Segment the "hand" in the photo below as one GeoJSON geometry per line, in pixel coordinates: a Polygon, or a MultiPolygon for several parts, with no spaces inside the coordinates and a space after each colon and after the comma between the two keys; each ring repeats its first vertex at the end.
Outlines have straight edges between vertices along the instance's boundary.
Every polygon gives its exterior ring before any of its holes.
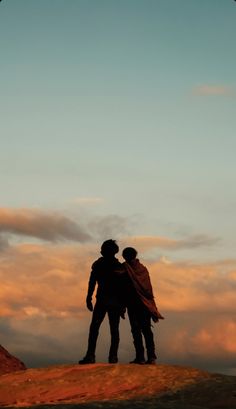
{"type": "Polygon", "coordinates": [[[93,306],[91,298],[87,297],[86,299],[86,303],[88,310],[92,312],[93,310],[93,306]]]}

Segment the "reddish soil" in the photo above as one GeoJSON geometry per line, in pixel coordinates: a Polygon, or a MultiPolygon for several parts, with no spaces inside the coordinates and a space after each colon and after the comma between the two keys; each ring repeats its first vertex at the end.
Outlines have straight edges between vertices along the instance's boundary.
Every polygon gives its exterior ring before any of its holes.
{"type": "Polygon", "coordinates": [[[0,376],[0,406],[31,407],[35,405],[50,405],[54,406],[60,404],[60,409],[80,407],[95,408],[101,407],[112,408],[169,408],[182,408],[191,409],[195,408],[236,409],[236,377],[212,374],[192,368],[164,365],[121,365],[95,364],[82,366],[76,365],[56,366],[39,369],[30,369],[0,376]]]}

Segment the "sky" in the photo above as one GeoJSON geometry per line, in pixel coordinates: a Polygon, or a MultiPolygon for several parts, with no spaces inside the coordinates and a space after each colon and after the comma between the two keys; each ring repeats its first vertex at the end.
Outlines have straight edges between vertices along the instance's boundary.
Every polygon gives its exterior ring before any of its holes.
{"type": "MultiPolygon", "coordinates": [[[[235,49],[236,27],[236,3],[232,0],[40,0],[3,0],[0,5],[0,241],[0,320],[1,344],[24,361],[29,366],[40,366],[55,363],[77,362],[85,352],[90,315],[84,304],[91,264],[98,257],[102,240],[116,238],[121,250],[127,245],[135,246],[143,263],[149,268],[157,303],[166,319],[154,328],[159,362],[189,365],[236,375],[236,221],[235,217],[236,193],[235,135],[236,121],[236,54],[235,49]]],[[[127,317],[121,324],[120,362],[126,362],[133,358],[133,349],[127,317]]],[[[101,330],[97,359],[106,362],[109,339],[106,321],[101,330]]]]}

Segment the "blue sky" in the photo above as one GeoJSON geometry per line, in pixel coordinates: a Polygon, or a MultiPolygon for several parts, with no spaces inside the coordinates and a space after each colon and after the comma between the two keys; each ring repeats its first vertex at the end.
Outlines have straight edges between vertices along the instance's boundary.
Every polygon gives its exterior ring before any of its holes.
{"type": "Polygon", "coordinates": [[[2,2],[0,15],[1,49],[1,179],[2,185],[1,202],[9,206],[46,206],[57,205],[76,196],[101,197],[110,204],[106,211],[125,214],[144,213],[173,221],[177,220],[208,229],[204,212],[200,212],[200,202],[212,200],[216,209],[223,206],[224,216],[227,217],[227,206],[235,203],[234,183],[235,117],[235,23],[236,9],[233,1],[138,1],[39,1],[13,1],[2,2]],[[194,90],[204,85],[225,87],[225,95],[198,95],[194,90]]]}
{"type": "MultiPolygon", "coordinates": [[[[222,273],[227,260],[235,259],[236,231],[235,211],[236,199],[235,129],[236,125],[236,54],[235,49],[236,27],[236,3],[232,0],[3,0],[0,6],[0,184],[1,222],[1,232],[15,235],[15,242],[24,243],[27,234],[21,224],[35,224],[35,208],[40,212],[60,212],[74,223],[86,220],[86,228],[94,226],[100,231],[114,232],[118,239],[127,236],[163,237],[178,241],[178,252],[167,246],[152,248],[145,258],[150,261],[163,256],[175,261],[220,263],[222,273]],[[25,221],[26,212],[32,219],[25,221]]],[[[42,240],[42,232],[36,238],[42,240]]]]}

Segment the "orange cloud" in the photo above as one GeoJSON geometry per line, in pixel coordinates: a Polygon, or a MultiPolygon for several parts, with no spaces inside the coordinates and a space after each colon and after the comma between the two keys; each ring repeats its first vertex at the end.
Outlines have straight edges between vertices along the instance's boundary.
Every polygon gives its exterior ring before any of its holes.
{"type": "Polygon", "coordinates": [[[236,259],[229,264],[224,261],[216,263],[195,264],[186,262],[178,263],[168,263],[160,261],[148,265],[152,279],[154,289],[156,293],[157,299],[161,309],[172,311],[204,311],[208,312],[213,311],[221,311],[236,312],[236,281],[235,277],[236,263],[236,259]]]}
{"type": "Polygon", "coordinates": [[[213,354],[217,356],[221,350],[222,351],[231,354],[231,353],[236,355],[236,322],[229,318],[227,321],[222,321],[222,319],[217,320],[206,327],[201,328],[198,333],[193,336],[191,341],[195,350],[198,349],[200,353],[206,355],[213,354]]]}
{"type": "Polygon", "coordinates": [[[0,314],[3,316],[30,316],[34,315],[51,316],[77,316],[84,312],[88,278],[92,261],[91,255],[94,251],[93,247],[75,246],[50,246],[26,244],[22,244],[10,248],[2,254],[0,277],[1,277],[0,298],[0,314]]]}
{"type": "Polygon", "coordinates": [[[196,86],[193,90],[193,94],[199,96],[228,96],[235,95],[235,89],[232,87],[224,85],[214,85],[204,84],[202,85],[196,86]]]}
{"type": "Polygon", "coordinates": [[[206,314],[201,318],[196,314],[181,313],[181,314],[170,317],[171,322],[167,324],[167,329],[165,329],[165,334],[162,334],[163,348],[163,353],[172,356],[180,357],[182,359],[190,359],[190,357],[195,360],[208,361],[226,361],[231,359],[232,365],[236,358],[236,323],[233,317],[227,316],[227,314],[206,314]],[[166,347],[168,352],[164,352],[166,347]],[[173,319],[176,321],[174,325],[173,319]]]}
{"type": "MultiPolygon", "coordinates": [[[[88,279],[92,262],[99,256],[99,247],[92,245],[73,245],[73,246],[29,244],[24,243],[7,249],[1,253],[0,285],[0,302],[2,343],[7,346],[29,364],[42,365],[42,363],[65,362],[76,360],[85,353],[88,331],[91,315],[86,309],[85,300],[88,279]],[[44,353],[42,358],[42,348],[44,353]]],[[[226,260],[218,262],[201,264],[168,262],[164,259],[146,264],[149,269],[157,302],[166,319],[153,327],[158,339],[158,352],[162,360],[194,365],[213,365],[215,361],[234,361],[236,352],[236,326],[234,317],[236,313],[236,260],[226,260]]],[[[121,324],[121,338],[120,358],[123,363],[132,358],[134,351],[127,317],[121,324]]],[[[109,332],[106,319],[98,343],[98,360],[106,361],[109,344],[109,332]]]]}
{"type": "MultiPolygon", "coordinates": [[[[12,347],[11,351],[23,358],[40,365],[42,361],[42,348],[45,353],[45,363],[72,360],[85,354],[89,323],[91,315],[86,309],[85,300],[89,275],[92,262],[99,256],[100,245],[81,243],[85,239],[77,223],[66,217],[50,212],[45,213],[34,209],[18,210],[0,209],[0,231],[4,236],[0,236],[0,277],[1,281],[0,294],[1,335],[3,344],[12,347]],[[14,234],[47,240],[48,244],[25,243],[11,246],[7,244],[7,232],[14,234]],[[76,240],[80,243],[67,245],[58,244],[59,238],[76,240]]],[[[235,335],[236,331],[235,317],[236,311],[236,260],[225,260],[208,263],[174,262],[164,257],[154,261],[143,261],[149,269],[158,306],[166,319],[154,328],[158,338],[158,349],[164,359],[180,359],[180,362],[191,363],[193,359],[203,362],[227,359],[231,361],[235,359],[236,349],[235,335]]],[[[216,245],[219,239],[201,235],[179,240],[155,236],[140,236],[126,237],[119,241],[120,248],[129,245],[136,247],[144,257],[152,249],[164,249],[173,251],[216,245]]],[[[110,216],[90,222],[89,228],[101,237],[114,237],[114,232],[120,233],[126,229],[126,220],[117,216],[110,216]]],[[[121,345],[120,354],[121,360],[126,361],[132,358],[133,348],[128,319],[121,323],[121,345]]],[[[103,341],[98,344],[98,358],[106,360],[109,341],[108,327],[105,320],[100,337],[103,341]]]]}
{"type": "MultiPolygon", "coordinates": [[[[74,245],[67,246],[57,245],[21,244],[7,249],[2,254],[0,276],[1,280],[0,295],[0,314],[14,316],[35,315],[39,314],[56,316],[58,315],[71,316],[83,314],[85,309],[84,304],[87,288],[87,283],[92,262],[99,256],[99,247],[92,245],[74,245]]],[[[221,311],[236,312],[236,260],[201,264],[188,263],[188,262],[175,263],[162,259],[156,262],[146,263],[149,269],[156,298],[161,311],[221,311]]]]}

